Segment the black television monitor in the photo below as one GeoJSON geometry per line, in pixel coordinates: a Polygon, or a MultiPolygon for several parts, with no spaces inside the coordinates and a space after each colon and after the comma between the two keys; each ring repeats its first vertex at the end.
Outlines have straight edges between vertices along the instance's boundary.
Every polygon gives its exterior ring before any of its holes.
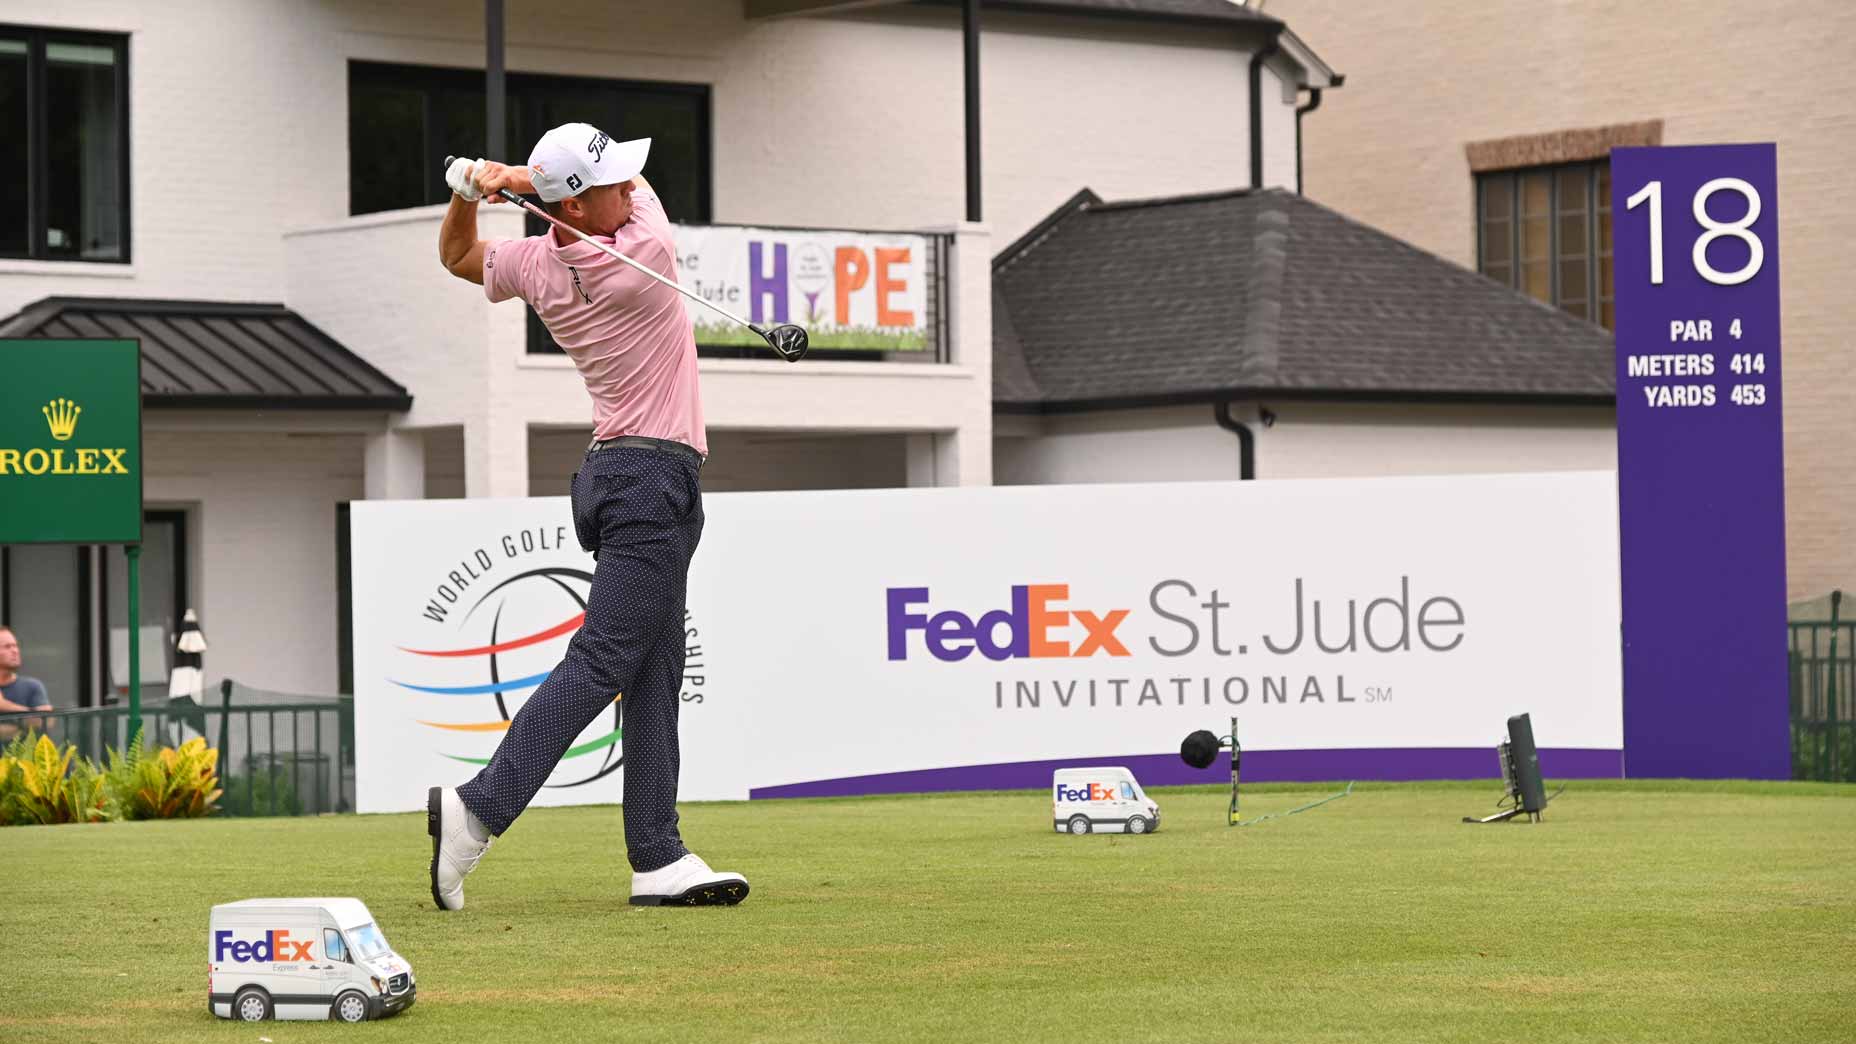
{"type": "Polygon", "coordinates": [[[1508,739],[1497,746],[1498,763],[1504,788],[1501,811],[1486,817],[1464,817],[1464,822],[1485,823],[1505,821],[1525,814],[1533,821],[1539,821],[1549,799],[1545,791],[1530,715],[1524,713],[1507,718],[1508,739]]]}
{"type": "Polygon", "coordinates": [[[1523,811],[1536,817],[1546,807],[1547,801],[1530,716],[1524,713],[1507,718],[1509,742],[1505,745],[1504,764],[1504,776],[1512,796],[1523,811]]]}

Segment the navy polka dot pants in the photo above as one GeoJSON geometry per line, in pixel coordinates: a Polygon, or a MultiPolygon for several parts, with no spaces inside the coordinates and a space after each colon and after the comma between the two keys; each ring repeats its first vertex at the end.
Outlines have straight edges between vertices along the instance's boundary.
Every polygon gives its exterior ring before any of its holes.
{"type": "Polygon", "coordinates": [[[696,463],[654,449],[610,446],[589,453],[572,482],[573,519],[582,548],[596,551],[596,565],[584,622],[570,643],[564,658],[518,712],[488,766],[457,791],[465,806],[496,835],[504,832],[529,804],[575,738],[620,695],[623,763],[623,815],[629,862],[635,871],[648,872],[668,865],[688,853],[679,836],[676,803],[679,771],[678,716],[685,653],[684,624],[687,571],[704,525],[699,475],[696,463]]]}

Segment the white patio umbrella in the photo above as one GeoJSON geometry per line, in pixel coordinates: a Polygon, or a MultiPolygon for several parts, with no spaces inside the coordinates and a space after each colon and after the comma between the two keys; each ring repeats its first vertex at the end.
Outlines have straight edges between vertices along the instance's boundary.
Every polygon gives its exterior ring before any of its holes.
{"type": "Polygon", "coordinates": [[[207,643],[194,610],[187,609],[175,641],[176,649],[169,684],[170,701],[168,719],[174,724],[175,742],[179,742],[185,725],[192,725],[196,732],[204,733],[205,724],[203,688],[203,656],[207,643]]]}

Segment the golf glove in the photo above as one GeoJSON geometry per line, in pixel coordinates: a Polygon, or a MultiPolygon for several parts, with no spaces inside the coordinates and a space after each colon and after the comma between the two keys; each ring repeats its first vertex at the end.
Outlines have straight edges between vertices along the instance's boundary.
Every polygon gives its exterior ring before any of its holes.
{"type": "Polygon", "coordinates": [[[446,181],[455,194],[468,201],[476,201],[482,197],[473,177],[474,170],[484,161],[464,158],[459,158],[454,160],[446,172],[446,181]]]}

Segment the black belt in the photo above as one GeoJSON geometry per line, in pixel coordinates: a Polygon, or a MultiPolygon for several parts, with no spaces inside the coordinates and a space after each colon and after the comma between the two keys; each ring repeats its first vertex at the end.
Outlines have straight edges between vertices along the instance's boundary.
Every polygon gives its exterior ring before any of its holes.
{"type": "Polygon", "coordinates": [[[704,457],[693,448],[681,442],[633,435],[604,439],[595,439],[589,445],[588,454],[607,448],[642,448],[664,453],[680,458],[700,469],[704,462],[704,457]]]}

